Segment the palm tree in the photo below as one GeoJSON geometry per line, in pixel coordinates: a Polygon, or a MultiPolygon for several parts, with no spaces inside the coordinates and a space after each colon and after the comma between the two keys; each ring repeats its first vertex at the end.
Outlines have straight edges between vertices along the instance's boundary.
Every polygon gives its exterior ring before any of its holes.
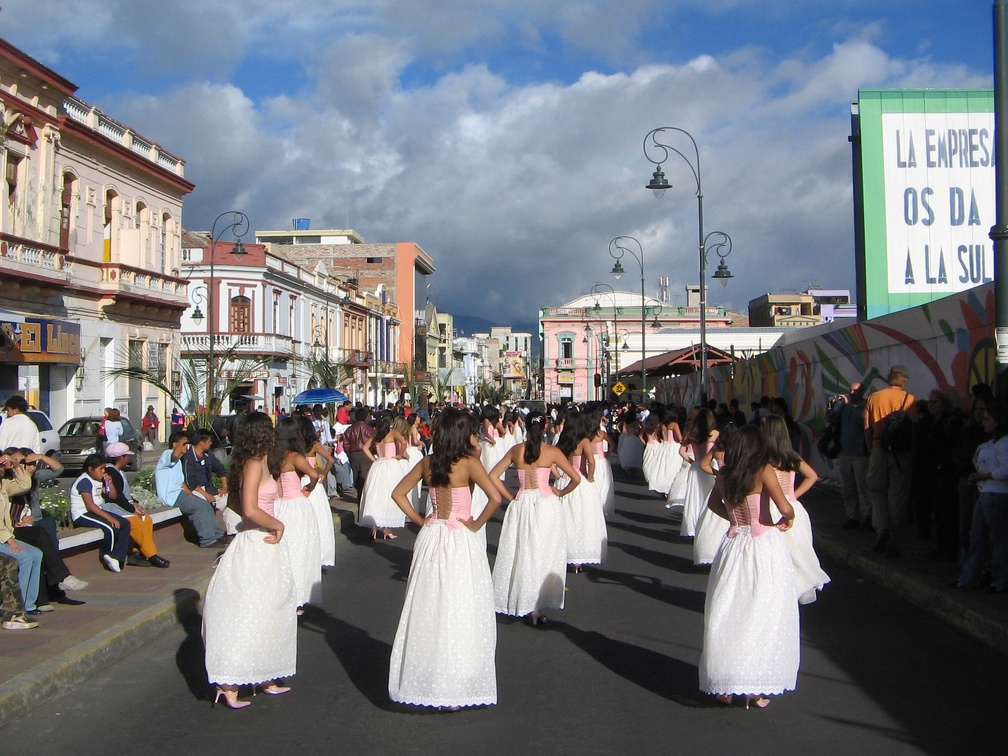
{"type": "Polygon", "coordinates": [[[143,368],[127,359],[128,367],[114,368],[108,371],[109,380],[123,377],[145,381],[160,391],[179,407],[186,407],[188,403],[182,397],[188,397],[195,410],[196,424],[201,428],[212,429],[223,405],[223,398],[230,396],[238,387],[248,382],[253,375],[272,361],[273,357],[237,355],[238,343],[216,353],[213,366],[205,355],[187,355],[179,358],[177,365],[181,383],[177,387],[170,384],[166,370],[155,368],[143,368]],[[228,365],[225,374],[220,365],[228,365]],[[210,387],[223,388],[218,392],[210,387]]]}

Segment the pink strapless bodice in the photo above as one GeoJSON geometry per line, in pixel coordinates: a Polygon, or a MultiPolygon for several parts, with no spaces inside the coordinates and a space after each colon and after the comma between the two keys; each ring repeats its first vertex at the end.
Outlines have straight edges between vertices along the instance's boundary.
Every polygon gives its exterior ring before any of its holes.
{"type": "Polygon", "coordinates": [[[487,426],[485,433],[485,438],[493,440],[497,438],[498,434],[497,429],[493,426],[487,426]]]}
{"type": "Polygon", "coordinates": [[[794,471],[787,472],[775,469],[775,473],[778,481],[786,498],[791,502],[795,501],[794,489],[795,473],[794,471]]]}
{"type": "Polygon", "coordinates": [[[713,441],[702,444],[695,443],[691,444],[695,462],[698,462],[715,446],[713,441]]]}
{"type": "Polygon", "coordinates": [[[549,485],[549,481],[550,469],[546,467],[541,467],[528,470],[522,469],[518,469],[518,474],[519,488],[518,495],[527,490],[537,489],[542,495],[547,496],[554,495],[549,485]]]}
{"type": "Polygon", "coordinates": [[[647,441],[647,444],[656,444],[660,442],[660,439],[655,435],[650,435],[647,441]]]}
{"type": "Polygon", "coordinates": [[[385,443],[378,444],[378,455],[380,459],[392,459],[396,457],[396,445],[394,441],[385,443]]]}
{"type": "Polygon", "coordinates": [[[673,429],[664,429],[664,440],[667,442],[675,442],[674,433],[673,429]]]}
{"type": "Polygon", "coordinates": [[[283,499],[291,499],[303,497],[302,489],[301,476],[297,470],[293,471],[281,472],[280,477],[280,491],[279,496],[283,499]]]}
{"type": "Polygon", "coordinates": [[[754,537],[774,528],[769,511],[769,498],[765,490],[758,493],[754,493],[747,496],[744,502],[734,507],[728,507],[730,525],[728,537],[736,537],[739,528],[748,527],[754,537]]]}
{"type": "Polygon", "coordinates": [[[600,441],[594,445],[594,452],[595,456],[599,457],[603,457],[605,453],[604,450],[604,442],[600,441]]]}
{"type": "Polygon", "coordinates": [[[271,477],[268,477],[260,483],[257,494],[257,502],[259,509],[271,516],[274,516],[274,504],[278,496],[278,486],[276,480],[271,477]]]}
{"type": "Polygon", "coordinates": [[[469,519],[471,515],[471,490],[467,487],[444,489],[430,489],[430,500],[432,510],[425,523],[427,525],[432,525],[444,522],[449,529],[454,530],[465,527],[461,521],[469,519]],[[438,494],[448,490],[451,499],[446,503],[438,494]]]}

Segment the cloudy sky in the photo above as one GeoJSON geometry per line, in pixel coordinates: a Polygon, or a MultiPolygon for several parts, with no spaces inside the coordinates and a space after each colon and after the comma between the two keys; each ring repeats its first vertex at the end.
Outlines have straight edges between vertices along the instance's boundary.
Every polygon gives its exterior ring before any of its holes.
{"type": "Polygon", "coordinates": [[[649,293],[655,293],[659,276],[669,276],[673,301],[698,275],[696,186],[686,162],[669,161],[664,169],[674,188],[658,201],[644,188],[653,169],[641,150],[645,134],[654,127],[675,126],[690,132],[700,148],[706,230],[726,230],[735,242],[729,264],[736,277],[727,289],[711,288],[711,301],[744,310],[749,299],[763,293],[805,289],[810,283],[854,290],[849,109],[860,88],[992,86],[992,1],[980,0],[484,0],[3,0],[0,35],[80,86],[78,95],[183,158],[196,189],[185,201],[184,226],[204,230],[222,210],[242,209],[257,229],[289,228],[292,217],[310,217],[313,228],[354,228],[369,242],[417,241],[434,259],[438,269],[430,290],[439,309],[533,327],[539,306],[559,306],[601,281],[613,283],[607,243],[616,235],[631,234],[643,244],[649,293]]]}

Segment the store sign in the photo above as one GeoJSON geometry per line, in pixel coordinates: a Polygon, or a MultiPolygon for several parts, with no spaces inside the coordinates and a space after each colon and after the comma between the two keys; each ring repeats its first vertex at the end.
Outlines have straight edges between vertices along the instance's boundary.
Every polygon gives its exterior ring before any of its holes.
{"type": "Polygon", "coordinates": [[[73,322],[26,318],[24,323],[0,321],[0,361],[11,363],[35,364],[50,363],[79,365],[81,352],[80,325],[73,322]]]}
{"type": "Polygon", "coordinates": [[[563,372],[558,374],[557,379],[557,385],[573,385],[575,376],[573,372],[563,372]]]}

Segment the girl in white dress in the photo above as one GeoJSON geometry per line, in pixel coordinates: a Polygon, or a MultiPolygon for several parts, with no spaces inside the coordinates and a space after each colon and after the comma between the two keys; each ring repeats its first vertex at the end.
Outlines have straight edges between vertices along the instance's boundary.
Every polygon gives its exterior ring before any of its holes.
{"type": "Polygon", "coordinates": [[[591,441],[595,460],[595,481],[598,488],[604,516],[609,516],[615,512],[615,493],[612,469],[607,456],[609,450],[613,449],[613,443],[605,428],[604,410],[599,406],[589,415],[589,428],[594,431],[591,437],[591,441]]]}
{"type": "Polygon", "coordinates": [[[663,432],[660,413],[652,410],[645,420],[640,437],[644,445],[642,461],[642,471],[650,490],[660,491],[656,487],[659,483],[657,472],[660,458],[660,448],[663,437],[663,432]]]}
{"type": "Polygon", "coordinates": [[[284,548],[288,551],[295,584],[295,599],[299,607],[309,604],[321,585],[321,543],[317,516],[310,498],[319,481],[317,470],[307,461],[304,435],[298,418],[291,416],[278,420],[276,428],[276,442],[269,459],[271,473],[278,479],[279,497],[275,505],[275,515],[285,526],[284,548]]]}
{"type": "MultiPolygon", "coordinates": [[[[592,431],[588,426],[590,415],[572,410],[568,415],[564,430],[559,440],[558,448],[570,460],[571,464],[581,475],[581,483],[569,494],[563,498],[563,506],[567,546],[567,563],[572,565],[575,573],[580,572],[583,564],[601,564],[605,558],[607,547],[607,531],[600,493],[594,477],[596,470],[594,451],[589,435],[592,431]]],[[[559,481],[560,486],[566,487],[568,480],[562,476],[559,481]]]]}
{"type": "Polygon", "coordinates": [[[649,480],[649,488],[667,496],[677,473],[681,467],[682,459],[679,454],[679,449],[683,438],[677,415],[674,409],[670,408],[662,411],[660,431],[660,441],[655,460],[652,476],[649,480]]]}
{"type": "MultiPolygon", "coordinates": [[[[419,431],[419,427],[415,422],[420,419],[414,414],[408,418],[398,415],[393,419],[392,427],[401,433],[406,441],[406,457],[402,462],[404,475],[414,468],[423,458],[422,447],[419,431]]],[[[411,495],[411,501],[414,509],[422,514],[426,514],[421,504],[422,481],[417,483],[411,495]]]]}
{"type": "Polygon", "coordinates": [[[439,418],[432,454],[415,466],[394,489],[392,497],[402,512],[421,528],[415,543],[403,607],[392,648],[389,673],[389,696],[395,702],[453,710],[463,707],[495,704],[497,700],[495,665],[496,630],[492,580],[484,546],[475,536],[508,494],[501,481],[490,478],[471,449],[477,442],[475,420],[465,413],[449,407],[439,418]],[[410,493],[419,480],[427,480],[433,510],[425,521],[412,505],[410,493]],[[486,494],[489,502],[476,521],[469,512],[470,486],[473,482],[486,494]]]}
{"type": "MultiPolygon", "coordinates": [[[[308,452],[306,458],[309,465],[318,471],[319,483],[312,488],[308,498],[317,521],[320,544],[320,560],[323,567],[333,566],[335,562],[335,528],[333,514],[326,491],[325,482],[334,465],[334,459],[327,448],[318,438],[318,433],[311,420],[300,413],[296,416],[308,452]],[[323,466],[319,471],[318,464],[319,457],[323,460],[323,466]]],[[[301,482],[306,487],[310,482],[307,476],[303,476],[301,482]]]]}
{"type": "Polygon", "coordinates": [[[680,527],[680,535],[694,537],[698,520],[706,504],[715,479],[700,468],[701,460],[712,448],[718,437],[714,415],[708,408],[702,408],[696,414],[690,427],[689,434],[684,440],[679,454],[684,458],[690,460],[691,465],[687,474],[682,521],[680,527]]]}
{"type": "MultiPolygon", "coordinates": [[[[722,518],[713,513],[705,503],[698,520],[693,546],[694,556],[694,564],[699,565],[712,563],[723,538],[728,529],[728,523],[722,518]]],[[[717,472],[724,464],[724,453],[733,432],[733,426],[729,425],[720,434],[712,447],[700,462],[700,470],[713,479],[717,472]]]]}
{"type": "Polygon", "coordinates": [[[375,433],[370,444],[364,448],[365,455],[372,461],[362,492],[358,520],[360,525],[371,528],[371,538],[376,541],[379,528],[385,539],[396,539],[396,535],[391,532],[391,528],[401,528],[405,526],[405,517],[391,497],[392,492],[405,475],[402,460],[406,459],[406,441],[402,434],[391,427],[392,412],[384,411],[377,415],[375,433]]]}
{"type": "Polygon", "coordinates": [[[504,439],[505,433],[499,410],[494,406],[488,405],[483,408],[481,419],[480,460],[486,470],[492,470],[496,464],[507,452],[504,439]]]}
{"type": "Polygon", "coordinates": [[[579,485],[581,477],[564,454],[556,447],[543,443],[545,418],[541,413],[531,412],[526,419],[527,441],[514,447],[489,475],[496,480],[513,464],[518,471],[519,491],[505,512],[493,574],[494,600],[496,612],[520,617],[531,614],[533,625],[545,622],[546,618],[540,611],[546,608],[563,608],[566,571],[566,533],[561,498],[579,485]],[[559,490],[549,484],[550,470],[554,465],[570,479],[567,486],[559,490]]]}
{"type": "Polygon", "coordinates": [[[792,448],[785,418],[778,415],[770,415],[762,420],[761,426],[767,443],[769,463],[774,467],[783,492],[794,510],[794,527],[787,531],[786,536],[795,572],[796,586],[799,604],[814,603],[818,593],[831,579],[822,569],[814,548],[812,526],[808,513],[799,500],[818,480],[817,472],[792,448]],[[794,484],[796,473],[803,477],[797,489],[794,484]]]}
{"type": "Polygon", "coordinates": [[[795,689],[800,656],[799,620],[794,573],[784,534],[793,523],[794,511],[781,490],[773,467],[768,464],[764,437],[758,427],[749,425],[735,431],[726,450],[724,469],[719,472],[708,506],[716,514],[728,520],[730,527],[720,546],[709,576],[704,616],[703,650],[699,666],[700,690],[715,695],[720,703],[730,706],[734,695],[744,696],[745,704],[763,708],[771,702],[768,696],[795,689]],[[775,521],[769,508],[772,499],[782,516],[775,521]]]}
{"type": "Polygon", "coordinates": [[[203,637],[205,648],[205,664],[209,681],[216,686],[215,702],[222,697],[229,708],[245,708],[251,702],[238,700],[238,685],[261,686],[265,694],[276,695],[287,692],[289,687],[277,685],[277,680],[294,675],[296,670],[296,621],[293,578],[286,549],[282,547],[284,524],[272,515],[273,505],[277,496],[277,484],[268,467],[267,457],[275,442],[274,429],[269,415],[253,411],[236,427],[229,469],[231,489],[228,505],[242,515],[241,529],[223,555],[207,588],[203,611],[203,637]]]}

